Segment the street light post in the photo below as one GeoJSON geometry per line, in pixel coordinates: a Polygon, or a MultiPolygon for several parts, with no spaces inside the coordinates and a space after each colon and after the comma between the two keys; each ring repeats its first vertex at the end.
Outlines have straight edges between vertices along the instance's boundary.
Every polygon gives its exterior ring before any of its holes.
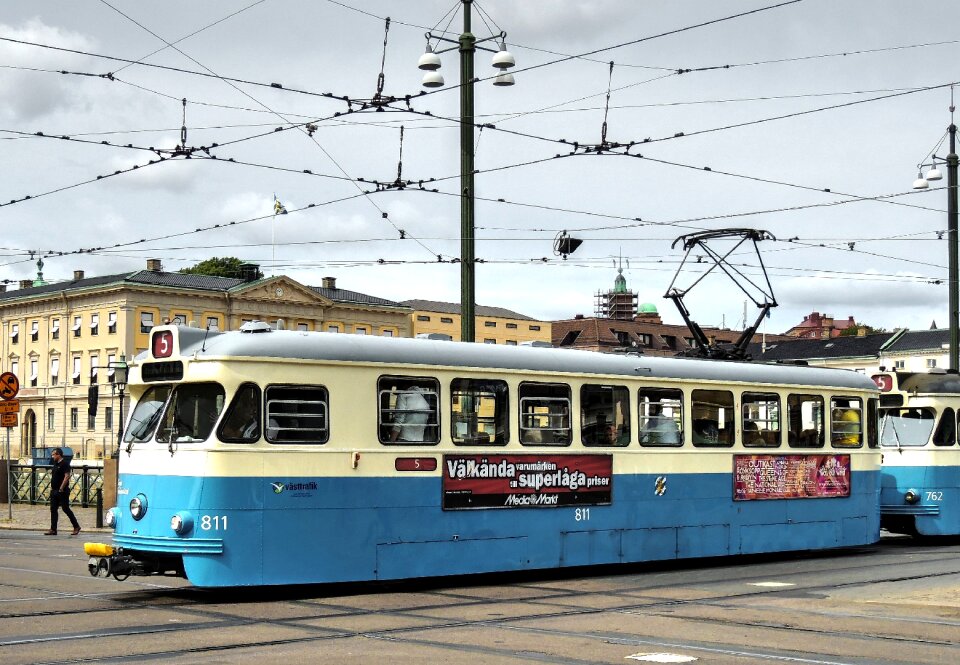
{"type": "MultiPolygon", "coordinates": [[[[940,171],[936,168],[938,164],[945,164],[947,168],[948,222],[948,257],[949,339],[949,369],[955,371],[960,370],[960,270],[958,270],[958,208],[957,175],[959,159],[956,150],[956,126],[952,121],[948,128],[949,144],[949,154],[944,159],[932,154],[932,161],[928,164],[919,164],[918,169],[922,172],[923,167],[930,166],[929,170],[925,177],[919,175],[913,186],[914,189],[928,189],[928,181],[942,179],[940,171]]],[[[950,111],[952,116],[955,108],[951,101],[950,111]]]]}
{"type": "Polygon", "coordinates": [[[441,65],[437,54],[457,48],[460,53],[460,77],[461,227],[461,341],[475,342],[475,250],[474,129],[474,55],[477,48],[495,53],[492,64],[500,72],[493,82],[495,86],[509,86],[514,84],[514,77],[505,70],[516,65],[513,56],[506,49],[504,32],[479,40],[471,33],[471,12],[473,0],[461,0],[463,11],[463,31],[457,41],[427,32],[427,52],[421,56],[418,67],[426,71],[422,83],[424,87],[435,88],[444,85],[444,80],[438,71],[441,65]],[[432,39],[451,43],[457,46],[434,52],[430,43],[432,39]],[[478,45],[483,42],[500,39],[499,49],[495,51],[478,45]]]}
{"type": "Polygon", "coordinates": [[[119,393],[118,431],[117,436],[116,449],[113,455],[114,458],[119,458],[119,454],[122,442],[124,423],[123,409],[124,395],[124,389],[128,380],[128,374],[129,368],[125,360],[125,355],[121,354],[119,362],[109,362],[109,368],[114,371],[113,382],[119,393]]]}

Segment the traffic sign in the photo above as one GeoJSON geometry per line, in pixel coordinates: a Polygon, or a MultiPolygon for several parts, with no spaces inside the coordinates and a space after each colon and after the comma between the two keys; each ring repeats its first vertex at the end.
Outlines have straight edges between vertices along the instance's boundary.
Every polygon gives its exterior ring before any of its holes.
{"type": "Polygon", "coordinates": [[[0,399],[7,400],[15,398],[19,391],[19,380],[16,375],[11,372],[5,372],[0,375],[0,399]]]}
{"type": "Polygon", "coordinates": [[[5,413],[0,415],[0,427],[16,427],[18,424],[18,413],[5,413]]]}
{"type": "Polygon", "coordinates": [[[19,413],[20,408],[20,404],[19,400],[15,399],[10,399],[12,400],[0,401],[0,414],[14,414],[19,413]]]}

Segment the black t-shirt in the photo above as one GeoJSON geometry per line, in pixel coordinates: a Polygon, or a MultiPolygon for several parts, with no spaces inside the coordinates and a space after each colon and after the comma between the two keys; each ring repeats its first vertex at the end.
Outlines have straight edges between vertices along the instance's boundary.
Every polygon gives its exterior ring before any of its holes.
{"type": "Polygon", "coordinates": [[[53,468],[52,473],[51,490],[55,492],[59,492],[64,482],[64,478],[69,478],[70,472],[70,462],[65,458],[61,458],[60,462],[55,462],[53,468]]]}

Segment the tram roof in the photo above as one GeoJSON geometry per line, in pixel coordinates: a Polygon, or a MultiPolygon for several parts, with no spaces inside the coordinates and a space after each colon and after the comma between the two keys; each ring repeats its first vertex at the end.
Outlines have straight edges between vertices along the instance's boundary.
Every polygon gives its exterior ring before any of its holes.
{"type": "Polygon", "coordinates": [[[404,338],[392,338],[333,333],[293,331],[243,332],[208,332],[197,328],[178,327],[181,355],[199,357],[259,357],[409,365],[445,366],[475,368],[677,379],[690,379],[838,387],[862,390],[877,390],[874,384],[868,377],[849,370],[698,359],[605,354],[592,351],[467,343],[404,338]]]}

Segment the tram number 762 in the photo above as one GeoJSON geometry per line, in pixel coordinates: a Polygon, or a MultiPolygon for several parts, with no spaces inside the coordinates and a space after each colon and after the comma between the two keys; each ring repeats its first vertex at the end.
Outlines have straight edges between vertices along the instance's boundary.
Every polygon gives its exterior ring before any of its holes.
{"type": "Polygon", "coordinates": [[[926,491],[926,501],[941,502],[943,499],[943,491],[926,491]]]}

